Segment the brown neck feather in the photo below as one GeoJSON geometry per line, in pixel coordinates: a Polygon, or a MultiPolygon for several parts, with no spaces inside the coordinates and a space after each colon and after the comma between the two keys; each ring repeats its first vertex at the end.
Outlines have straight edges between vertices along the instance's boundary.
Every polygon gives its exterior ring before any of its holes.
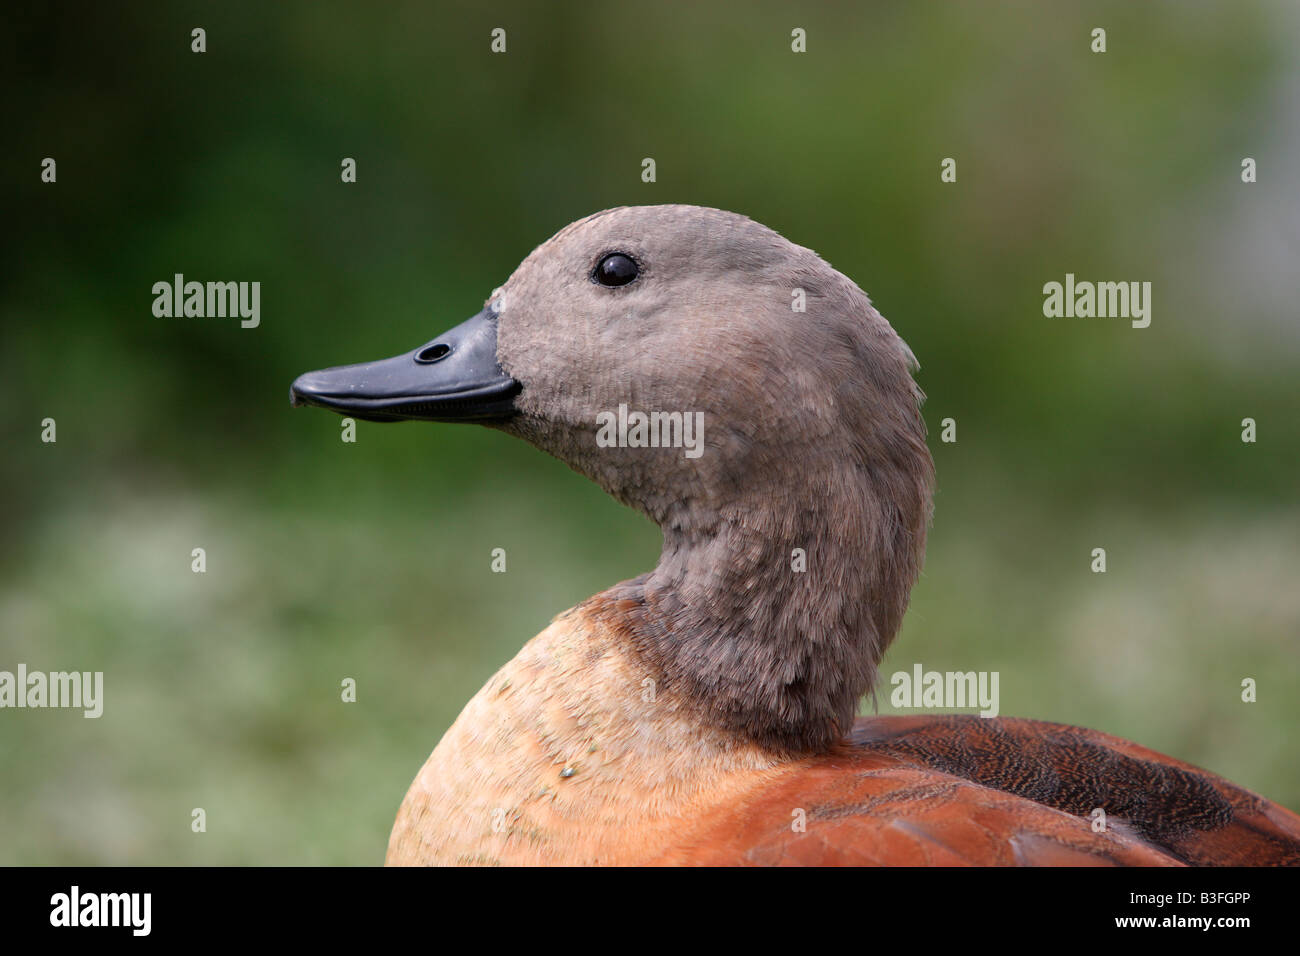
{"type": "Polygon", "coordinates": [[[701,720],[782,754],[822,753],[850,730],[860,698],[875,685],[877,663],[898,629],[921,564],[929,515],[931,464],[923,440],[916,439],[903,460],[880,460],[875,467],[851,461],[828,462],[801,482],[758,488],[697,524],[687,512],[664,522],[664,548],[656,570],[628,584],[637,601],[634,648],[667,691],[693,709],[701,720]],[[796,548],[805,554],[806,570],[800,570],[796,548]]]}

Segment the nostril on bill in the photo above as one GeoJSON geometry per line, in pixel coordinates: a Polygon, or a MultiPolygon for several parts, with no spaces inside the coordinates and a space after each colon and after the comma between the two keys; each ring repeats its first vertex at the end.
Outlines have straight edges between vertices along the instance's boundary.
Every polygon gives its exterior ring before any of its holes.
{"type": "Polygon", "coordinates": [[[445,344],[438,343],[426,347],[418,352],[415,357],[416,361],[423,364],[428,364],[436,362],[446,357],[451,351],[451,347],[445,344]]]}

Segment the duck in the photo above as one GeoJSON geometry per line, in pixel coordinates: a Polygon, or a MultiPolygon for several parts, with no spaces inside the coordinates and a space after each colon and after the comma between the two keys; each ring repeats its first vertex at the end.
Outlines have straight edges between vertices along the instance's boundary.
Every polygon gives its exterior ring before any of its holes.
{"type": "Polygon", "coordinates": [[[386,854],[387,865],[1292,865],[1300,863],[1300,816],[1207,771],[1102,732],[1036,720],[963,714],[856,716],[902,620],[923,562],[935,483],[913,353],[858,286],[812,251],[745,216],[715,208],[667,204],[611,208],[571,223],[534,250],[474,316],[427,343],[393,358],[308,372],[292,382],[290,401],[374,422],[474,423],[509,433],[554,456],[660,526],[664,542],[657,566],[561,613],[471,698],[422,766],[397,812],[386,854]]]}

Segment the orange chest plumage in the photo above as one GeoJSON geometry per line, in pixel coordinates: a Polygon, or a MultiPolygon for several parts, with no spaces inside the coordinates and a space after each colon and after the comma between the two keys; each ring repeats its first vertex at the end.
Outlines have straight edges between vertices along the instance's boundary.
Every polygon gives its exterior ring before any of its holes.
{"type": "Polygon", "coordinates": [[[892,717],[860,719],[849,738],[827,755],[783,759],[701,723],[629,653],[597,598],[563,615],[529,644],[476,695],[424,765],[400,809],[387,854],[390,865],[496,865],[791,864],[830,865],[1063,865],[1300,864],[1300,817],[1213,775],[1119,739],[1082,729],[1033,721],[971,717],[892,717]]]}

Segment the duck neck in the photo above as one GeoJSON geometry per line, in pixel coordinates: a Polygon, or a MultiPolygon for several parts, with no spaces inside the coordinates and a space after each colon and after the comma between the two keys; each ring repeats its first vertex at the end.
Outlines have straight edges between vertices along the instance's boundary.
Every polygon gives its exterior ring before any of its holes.
{"type": "Polygon", "coordinates": [[[874,687],[879,659],[897,631],[922,559],[930,488],[903,468],[868,468],[854,462],[840,462],[813,470],[799,483],[753,487],[724,506],[698,511],[685,507],[663,518],[664,546],[658,566],[643,582],[645,613],[637,642],[661,673],[667,689],[691,704],[701,719],[779,753],[804,754],[824,751],[850,730],[861,697],[874,687]]]}

